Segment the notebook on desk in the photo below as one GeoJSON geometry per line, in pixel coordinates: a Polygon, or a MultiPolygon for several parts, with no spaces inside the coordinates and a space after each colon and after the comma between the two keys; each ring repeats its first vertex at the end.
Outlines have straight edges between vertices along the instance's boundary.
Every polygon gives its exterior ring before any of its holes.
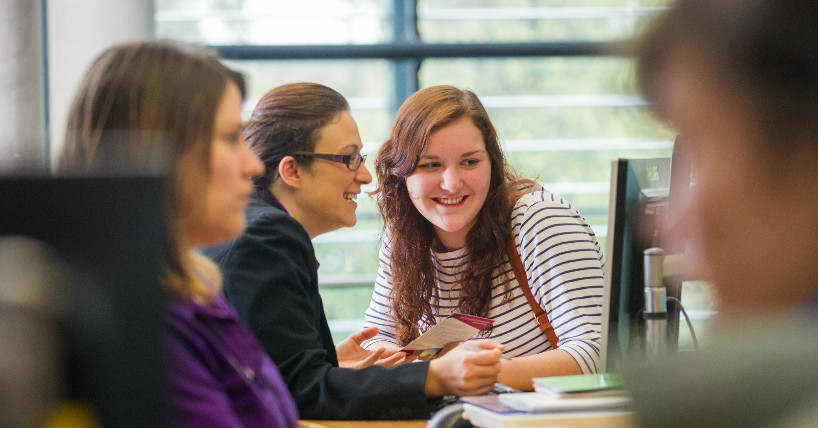
{"type": "Polygon", "coordinates": [[[617,395],[622,396],[626,394],[621,377],[618,373],[595,373],[591,374],[586,374],[565,376],[543,377],[538,377],[533,379],[534,391],[562,398],[575,398],[613,396],[617,395]]]}
{"type": "Polygon", "coordinates": [[[499,397],[501,403],[514,409],[529,412],[558,412],[608,410],[630,409],[631,401],[629,397],[623,395],[615,396],[583,397],[557,397],[552,395],[535,392],[523,392],[525,393],[507,394],[499,397]]]}
{"type": "MultiPolygon", "coordinates": [[[[621,401],[622,397],[606,397],[597,399],[617,401],[578,404],[574,403],[561,407],[555,405],[548,409],[536,410],[533,404],[537,402],[538,393],[515,393],[511,394],[491,395],[469,397],[461,397],[464,407],[464,415],[473,425],[483,428],[515,428],[538,427],[546,425],[556,425],[575,428],[630,428],[634,426],[633,412],[628,409],[626,401],[621,401]]],[[[547,397],[550,401],[554,401],[554,397],[547,397]]]]}

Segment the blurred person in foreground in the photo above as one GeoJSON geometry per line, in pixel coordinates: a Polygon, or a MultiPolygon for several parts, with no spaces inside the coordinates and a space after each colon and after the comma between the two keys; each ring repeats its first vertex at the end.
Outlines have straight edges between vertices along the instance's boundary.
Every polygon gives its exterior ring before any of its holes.
{"type": "Polygon", "coordinates": [[[163,302],[164,344],[166,351],[166,425],[173,427],[295,427],[298,422],[297,409],[276,367],[222,296],[219,270],[213,263],[196,251],[197,247],[219,243],[239,236],[245,225],[244,211],[252,189],[249,178],[264,173],[263,164],[248,148],[242,135],[241,107],[244,97],[244,77],[222,65],[214,55],[190,46],[158,41],[143,41],[112,46],[100,55],[84,76],[69,113],[66,137],[58,167],[63,174],[122,174],[156,169],[156,163],[166,166],[168,181],[165,198],[165,220],[157,219],[157,225],[167,224],[166,254],[161,280],[167,299],[163,302]]]}
{"type": "Polygon", "coordinates": [[[705,350],[693,355],[679,355],[655,366],[632,367],[627,377],[642,426],[818,426],[818,290],[818,24],[818,2],[771,0],[681,0],[659,17],[637,43],[637,73],[642,89],[657,113],[677,131],[692,164],[694,185],[679,211],[670,213],[669,239],[685,239],[693,277],[710,281],[718,292],[719,312],[705,350]]]}

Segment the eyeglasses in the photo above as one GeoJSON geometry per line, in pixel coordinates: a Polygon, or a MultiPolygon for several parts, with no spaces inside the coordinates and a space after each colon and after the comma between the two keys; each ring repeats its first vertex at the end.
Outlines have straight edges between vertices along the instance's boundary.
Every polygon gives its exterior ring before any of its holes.
{"type": "Polygon", "coordinates": [[[292,155],[303,156],[308,156],[331,161],[333,162],[346,164],[350,170],[355,171],[359,168],[367,156],[359,153],[354,153],[346,155],[329,154],[308,152],[297,152],[292,155]]]}

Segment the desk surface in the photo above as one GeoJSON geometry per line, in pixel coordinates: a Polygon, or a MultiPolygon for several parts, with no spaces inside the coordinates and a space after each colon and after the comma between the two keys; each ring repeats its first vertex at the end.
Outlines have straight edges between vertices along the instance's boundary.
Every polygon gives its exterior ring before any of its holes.
{"type": "Polygon", "coordinates": [[[374,421],[352,420],[299,420],[299,428],[376,428],[424,428],[427,420],[394,420],[374,421]]]}

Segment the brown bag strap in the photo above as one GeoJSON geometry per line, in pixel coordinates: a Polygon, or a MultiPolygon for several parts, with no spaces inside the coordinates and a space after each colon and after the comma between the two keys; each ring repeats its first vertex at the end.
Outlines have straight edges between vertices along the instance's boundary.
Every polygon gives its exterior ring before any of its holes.
{"type": "Polygon", "coordinates": [[[546,312],[536,301],[531,291],[523,265],[516,247],[512,233],[507,245],[507,250],[512,268],[516,278],[533,312],[533,316],[539,327],[547,338],[553,349],[557,349],[558,345],[558,338],[552,325],[549,320],[546,312]]]}

